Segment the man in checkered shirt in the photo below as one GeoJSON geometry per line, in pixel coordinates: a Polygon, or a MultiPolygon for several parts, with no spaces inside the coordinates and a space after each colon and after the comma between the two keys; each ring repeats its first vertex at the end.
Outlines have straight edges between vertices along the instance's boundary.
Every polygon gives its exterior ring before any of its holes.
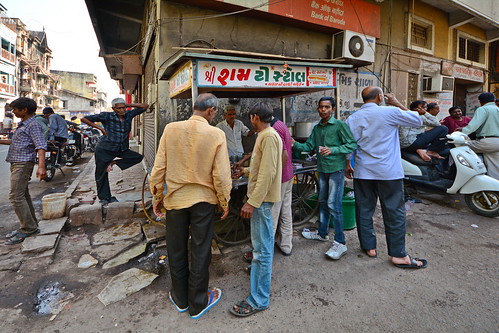
{"type": "Polygon", "coordinates": [[[6,235],[7,240],[6,244],[11,245],[23,242],[25,238],[29,237],[40,232],[38,228],[38,222],[29,192],[28,184],[32,174],[37,156],[38,156],[38,166],[36,174],[37,178],[41,180],[46,177],[45,160],[45,153],[47,149],[47,144],[43,135],[41,125],[36,121],[34,116],[37,108],[36,102],[30,98],[22,97],[15,100],[11,103],[14,115],[21,120],[11,139],[4,139],[0,140],[0,144],[5,144],[10,145],[6,159],[11,165],[10,188],[9,199],[20,222],[20,228],[11,232],[6,235]]]}

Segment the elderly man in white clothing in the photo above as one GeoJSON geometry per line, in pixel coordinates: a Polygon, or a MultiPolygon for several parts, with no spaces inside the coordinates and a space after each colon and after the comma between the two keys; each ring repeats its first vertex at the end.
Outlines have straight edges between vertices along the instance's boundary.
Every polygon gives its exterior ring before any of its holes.
{"type": "Polygon", "coordinates": [[[354,159],[355,170],[352,169],[347,158],[346,174],[348,178],[354,178],[354,187],[356,202],[356,215],[358,235],[361,247],[369,257],[376,257],[376,235],[372,218],[379,198],[381,205],[388,251],[392,263],[399,268],[424,268],[428,265],[425,259],[413,258],[408,255],[405,248],[406,220],[406,213],[404,203],[403,181],[404,177],[401,160],[398,127],[402,126],[417,127],[422,125],[422,119],[417,112],[409,111],[393,96],[387,93],[386,97],[380,87],[366,87],[362,92],[362,96],[364,103],[361,108],[349,117],[346,122],[359,146],[354,152],[354,159]],[[386,98],[387,103],[394,106],[383,106],[386,98]]]}
{"type": "Polygon", "coordinates": [[[236,162],[240,160],[244,153],[242,142],[242,136],[252,136],[255,132],[244,125],[242,121],[236,119],[236,111],[234,106],[230,105],[226,107],[224,115],[225,120],[217,124],[216,127],[220,128],[225,133],[226,137],[227,145],[228,149],[229,157],[232,162],[236,162]]]}

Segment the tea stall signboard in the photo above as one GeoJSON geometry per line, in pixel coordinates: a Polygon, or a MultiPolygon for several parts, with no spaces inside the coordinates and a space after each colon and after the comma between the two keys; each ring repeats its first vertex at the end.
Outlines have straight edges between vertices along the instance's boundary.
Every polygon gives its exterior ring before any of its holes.
{"type": "Polygon", "coordinates": [[[285,63],[281,65],[258,63],[233,62],[217,61],[197,60],[196,71],[196,81],[198,87],[229,88],[260,88],[264,89],[269,88],[310,88],[314,89],[321,88],[336,88],[336,69],[327,67],[301,66],[289,65],[285,63]]]}

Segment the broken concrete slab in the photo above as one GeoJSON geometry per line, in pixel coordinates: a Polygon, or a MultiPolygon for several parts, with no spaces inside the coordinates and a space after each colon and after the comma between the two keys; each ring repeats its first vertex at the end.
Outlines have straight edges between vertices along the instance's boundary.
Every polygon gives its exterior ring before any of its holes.
{"type": "Polygon", "coordinates": [[[66,216],[69,216],[72,209],[76,207],[80,204],[79,199],[75,198],[68,198],[66,202],[66,216]]]}
{"type": "Polygon", "coordinates": [[[109,204],[107,209],[106,218],[106,222],[120,220],[126,220],[131,218],[133,214],[135,205],[134,202],[115,202],[109,204]]]}
{"type": "Polygon", "coordinates": [[[20,267],[20,272],[23,273],[30,271],[32,272],[35,271],[40,271],[46,270],[48,266],[52,264],[54,260],[53,256],[37,257],[32,257],[28,256],[22,264],[21,269],[20,267]]]}
{"type": "Polygon", "coordinates": [[[150,273],[146,271],[135,268],[131,268],[113,277],[108,284],[99,294],[97,298],[106,306],[126,298],[128,296],[150,285],[158,276],[157,274],[150,273]]]}
{"type": "Polygon", "coordinates": [[[98,264],[98,260],[88,254],[85,254],[80,257],[78,265],[78,268],[87,268],[92,267],[98,264]]]}
{"type": "Polygon", "coordinates": [[[120,194],[126,192],[131,191],[135,189],[135,186],[128,186],[130,187],[123,188],[115,192],[118,194],[120,194]]]}
{"type": "Polygon", "coordinates": [[[68,219],[67,217],[62,217],[62,218],[47,220],[43,220],[39,222],[40,235],[44,235],[51,234],[60,233],[61,231],[68,219]]]}
{"type": "Polygon", "coordinates": [[[111,244],[101,245],[91,250],[91,254],[96,256],[102,261],[100,262],[105,262],[114,257],[138,243],[142,241],[143,237],[141,234],[131,239],[116,241],[111,244]]]}
{"type": "Polygon", "coordinates": [[[158,242],[155,248],[156,249],[158,249],[163,248],[167,246],[166,241],[167,240],[162,240],[158,242]]]}
{"type": "Polygon", "coordinates": [[[135,237],[139,235],[142,235],[141,224],[137,222],[132,221],[125,224],[120,225],[116,225],[106,229],[94,235],[92,245],[98,245],[110,243],[117,241],[135,237]]]}
{"type": "Polygon", "coordinates": [[[142,229],[146,237],[147,242],[149,243],[160,240],[160,239],[164,239],[166,234],[166,228],[164,225],[160,225],[155,223],[149,223],[142,226],[142,229]]]}
{"type": "Polygon", "coordinates": [[[60,234],[49,234],[51,235],[46,235],[34,236],[26,238],[22,244],[21,251],[23,254],[28,253],[38,253],[46,251],[54,248],[56,244],[60,234]]]}
{"type": "Polygon", "coordinates": [[[21,265],[26,258],[21,254],[19,252],[15,252],[8,255],[5,255],[0,258],[0,271],[8,271],[6,270],[17,271],[21,266],[21,265]]]}
{"type": "Polygon", "coordinates": [[[147,244],[145,241],[144,243],[138,244],[127,250],[115,257],[104,263],[103,267],[101,268],[106,269],[118,266],[126,263],[130,260],[140,255],[145,252],[147,244]]]}
{"type": "Polygon", "coordinates": [[[70,213],[71,226],[79,226],[88,224],[101,225],[102,223],[102,205],[81,205],[81,206],[73,208],[70,213]]]}

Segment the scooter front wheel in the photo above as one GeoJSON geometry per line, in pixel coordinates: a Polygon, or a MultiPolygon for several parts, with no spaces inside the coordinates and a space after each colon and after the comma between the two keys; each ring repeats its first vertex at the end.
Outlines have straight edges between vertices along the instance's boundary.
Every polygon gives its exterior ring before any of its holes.
{"type": "Polygon", "coordinates": [[[499,192],[493,191],[482,191],[471,194],[465,194],[465,201],[469,208],[477,214],[488,217],[495,217],[499,216],[499,192]]]}

